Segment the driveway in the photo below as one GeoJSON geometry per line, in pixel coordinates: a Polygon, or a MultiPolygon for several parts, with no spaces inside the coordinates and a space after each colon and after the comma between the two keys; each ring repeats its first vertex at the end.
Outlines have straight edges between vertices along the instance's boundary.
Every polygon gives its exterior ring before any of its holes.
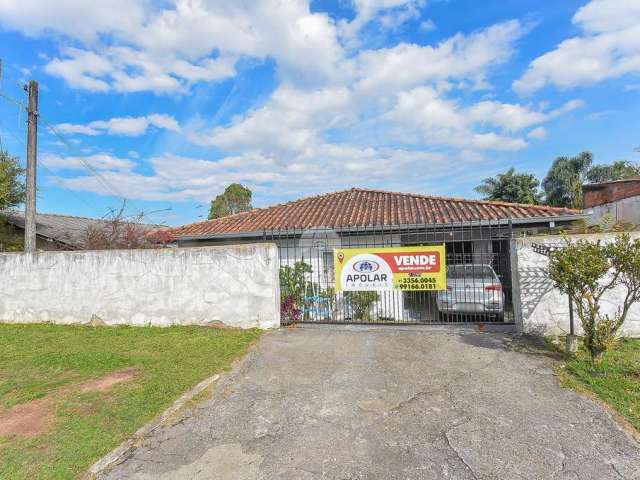
{"type": "Polygon", "coordinates": [[[110,479],[265,479],[486,479],[640,479],[640,445],[627,434],[601,406],[559,386],[545,356],[517,353],[510,335],[482,333],[471,330],[313,327],[281,330],[265,335],[248,357],[218,386],[213,396],[178,423],[157,431],[126,461],[101,478],[110,479]]]}

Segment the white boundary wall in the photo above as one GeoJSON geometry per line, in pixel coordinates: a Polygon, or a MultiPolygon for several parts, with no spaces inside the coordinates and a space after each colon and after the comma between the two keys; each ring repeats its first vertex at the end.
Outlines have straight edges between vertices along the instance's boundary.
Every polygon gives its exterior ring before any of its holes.
{"type": "Polygon", "coordinates": [[[222,324],[233,327],[250,328],[274,328],[280,326],[279,283],[278,275],[279,267],[278,252],[275,244],[252,244],[216,247],[134,250],[43,252],[34,254],[14,253],[0,254],[0,321],[14,323],[48,322],[64,324],[151,325],[157,326],[222,324]]]}
{"type": "MultiPolygon", "coordinates": [[[[568,298],[555,289],[547,275],[548,258],[533,251],[532,244],[538,244],[552,246],[560,246],[564,244],[563,236],[546,236],[544,237],[532,237],[514,240],[517,247],[517,260],[518,282],[520,293],[520,305],[515,307],[520,309],[522,322],[519,326],[526,333],[557,335],[569,333],[569,315],[568,298]]],[[[629,336],[640,336],[640,304],[635,304],[629,311],[622,333],[629,336]]],[[[602,313],[614,313],[622,301],[625,291],[624,287],[619,287],[603,297],[602,302],[602,313]]],[[[616,234],[612,233],[603,234],[571,235],[568,239],[575,241],[582,239],[595,242],[599,240],[607,242],[615,238],[616,234]]],[[[574,314],[574,319],[577,331],[581,332],[579,318],[574,314]]],[[[640,232],[630,232],[632,238],[640,238],[640,232]]],[[[518,294],[514,291],[514,297],[518,294]]]]}

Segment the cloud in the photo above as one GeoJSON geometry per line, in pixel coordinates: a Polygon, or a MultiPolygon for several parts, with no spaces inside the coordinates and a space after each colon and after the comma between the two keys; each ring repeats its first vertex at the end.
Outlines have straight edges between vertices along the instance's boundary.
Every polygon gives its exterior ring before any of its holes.
{"type": "MultiPolygon", "coordinates": [[[[387,188],[410,188],[454,175],[493,156],[525,149],[530,138],[541,138],[542,125],[580,106],[576,100],[555,108],[477,99],[491,87],[492,73],[509,61],[527,27],[517,20],[509,20],[474,31],[457,34],[433,43],[386,43],[384,48],[366,48],[367,25],[390,32],[418,18],[423,0],[354,0],[355,16],[352,21],[336,21],[324,13],[312,11],[307,0],[259,0],[248,2],[226,2],[213,0],[131,1],[140,12],[117,27],[91,15],[78,32],[65,15],[76,18],[83,5],[63,1],[56,16],[27,18],[0,2],[0,22],[34,36],[55,33],[63,38],[59,52],[46,61],[45,72],[63,78],[73,88],[110,94],[146,91],[162,94],[184,94],[197,82],[216,82],[236,76],[245,59],[274,61],[277,84],[268,99],[221,124],[215,115],[180,126],[173,116],[159,114],[124,117],[57,125],[63,133],[92,136],[105,135],[140,136],[153,127],[180,133],[197,146],[212,147],[202,159],[167,153],[148,158],[121,158],[101,153],[86,158],[100,174],[76,172],[84,164],[79,157],[49,156],[49,167],[62,171],[55,181],[67,188],[110,194],[107,184],[114,184],[133,198],[148,200],[207,200],[229,182],[240,182],[263,194],[323,190],[363,184],[387,188]]],[[[424,30],[434,28],[433,23],[425,23],[424,30]]]]}
{"type": "Polygon", "coordinates": [[[537,127],[528,132],[527,137],[532,139],[541,140],[547,137],[547,130],[543,127],[537,127]]]}
{"type": "MultiPolygon", "coordinates": [[[[117,185],[121,191],[127,192],[128,198],[152,201],[182,201],[189,200],[208,201],[226,185],[232,182],[238,182],[250,186],[254,192],[260,191],[265,193],[298,191],[300,185],[305,185],[305,192],[325,191],[327,172],[332,172],[339,177],[331,188],[345,188],[361,183],[364,174],[370,186],[400,187],[407,181],[430,181],[440,176],[449,175],[463,169],[469,160],[460,160],[454,168],[446,155],[397,149],[356,148],[325,144],[306,152],[302,152],[291,161],[283,161],[279,158],[250,153],[226,157],[217,161],[168,154],[149,159],[151,173],[140,173],[130,169],[104,169],[99,176],[94,173],[70,177],[64,176],[52,177],[56,184],[69,189],[112,195],[109,185],[117,185]],[[408,171],[423,172],[406,177],[408,171]]],[[[74,164],[74,159],[56,157],[56,164],[74,164]]]]}
{"type": "Polygon", "coordinates": [[[607,79],[640,73],[640,2],[625,0],[593,0],[577,11],[572,20],[575,26],[582,30],[581,35],[573,37],[562,42],[553,50],[535,59],[522,77],[514,82],[513,86],[516,91],[523,94],[529,94],[549,85],[565,88],[594,84],[607,79]]]}
{"type": "Polygon", "coordinates": [[[260,0],[249,2],[234,2],[191,0],[177,0],[165,3],[157,3],[144,0],[120,0],[99,3],[76,0],[53,4],[47,0],[28,0],[24,2],[0,2],[0,25],[35,36],[54,34],[74,40],[74,46],[62,48],[59,55],[49,61],[45,68],[46,73],[63,78],[71,87],[97,92],[127,92],[152,91],[156,93],[186,92],[193,83],[219,81],[236,76],[235,64],[238,58],[274,59],[282,76],[311,84],[330,81],[343,74],[338,65],[343,55],[335,24],[327,14],[310,11],[309,3],[304,0],[260,0]]]}
{"type": "Polygon", "coordinates": [[[353,40],[359,31],[370,22],[375,21],[384,29],[395,30],[408,21],[420,17],[420,9],[426,4],[425,0],[353,0],[353,4],[356,14],[351,21],[343,20],[339,22],[340,34],[348,40],[353,40]]]}
{"type": "Polygon", "coordinates": [[[357,56],[356,63],[359,89],[370,92],[381,91],[387,93],[414,87],[429,82],[451,80],[469,80],[478,87],[485,84],[487,74],[490,69],[507,61],[512,55],[514,42],[522,36],[525,30],[518,20],[512,20],[489,27],[466,36],[460,33],[443,41],[434,47],[402,43],[390,48],[375,50],[364,50],[357,56]]]}
{"type": "Polygon", "coordinates": [[[92,168],[101,171],[129,171],[135,167],[135,163],[131,160],[117,157],[105,153],[90,155],[85,157],[71,156],[61,156],[49,153],[45,153],[40,160],[44,165],[52,169],[59,170],[79,170],[92,168]]]}
{"type": "Polygon", "coordinates": [[[437,29],[437,27],[433,20],[429,19],[428,20],[422,21],[419,25],[419,30],[423,32],[429,32],[437,29]]]}
{"type": "Polygon", "coordinates": [[[103,120],[93,121],[85,125],[80,124],[62,123],[55,126],[58,131],[62,133],[95,136],[105,134],[114,135],[135,136],[139,136],[145,133],[150,126],[175,132],[179,132],[181,130],[179,125],[173,116],[162,114],[150,114],[152,115],[137,117],[118,117],[107,120],[103,120]]]}

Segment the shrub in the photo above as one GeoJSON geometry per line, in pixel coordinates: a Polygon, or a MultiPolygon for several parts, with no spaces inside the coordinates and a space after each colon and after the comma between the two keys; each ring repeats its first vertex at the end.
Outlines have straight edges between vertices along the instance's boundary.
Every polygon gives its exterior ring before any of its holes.
{"type": "Polygon", "coordinates": [[[356,318],[357,319],[365,322],[370,320],[370,310],[373,304],[378,301],[380,297],[378,293],[373,291],[349,291],[345,293],[345,299],[353,311],[356,318]]]}
{"type": "Polygon", "coordinates": [[[555,287],[569,296],[576,306],[576,310],[584,332],[584,344],[590,353],[593,363],[599,363],[604,352],[612,346],[626,318],[631,305],[640,299],[640,240],[632,241],[628,234],[620,234],[611,244],[594,243],[583,240],[567,244],[566,248],[552,253],[549,266],[549,275],[555,287]],[[600,301],[605,293],[619,286],[624,287],[626,293],[622,303],[613,315],[602,314],[600,301]]]}
{"type": "Polygon", "coordinates": [[[286,325],[300,320],[305,301],[305,297],[311,289],[311,282],[307,279],[307,275],[313,271],[310,265],[304,262],[297,262],[292,266],[281,266],[279,273],[281,304],[281,316],[282,320],[286,325]]]}
{"type": "Polygon", "coordinates": [[[281,302],[281,323],[285,325],[290,325],[297,322],[301,319],[301,315],[302,311],[296,304],[295,300],[292,296],[288,296],[285,300],[281,302]]]}

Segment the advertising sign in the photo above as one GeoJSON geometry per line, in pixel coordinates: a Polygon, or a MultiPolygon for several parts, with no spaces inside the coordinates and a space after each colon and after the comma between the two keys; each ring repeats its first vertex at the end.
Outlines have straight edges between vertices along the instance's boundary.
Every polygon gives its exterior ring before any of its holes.
{"type": "Polygon", "coordinates": [[[336,285],[336,291],[360,291],[383,290],[418,291],[437,291],[446,289],[446,261],[444,245],[436,246],[371,248],[334,249],[334,258],[336,285]]]}

